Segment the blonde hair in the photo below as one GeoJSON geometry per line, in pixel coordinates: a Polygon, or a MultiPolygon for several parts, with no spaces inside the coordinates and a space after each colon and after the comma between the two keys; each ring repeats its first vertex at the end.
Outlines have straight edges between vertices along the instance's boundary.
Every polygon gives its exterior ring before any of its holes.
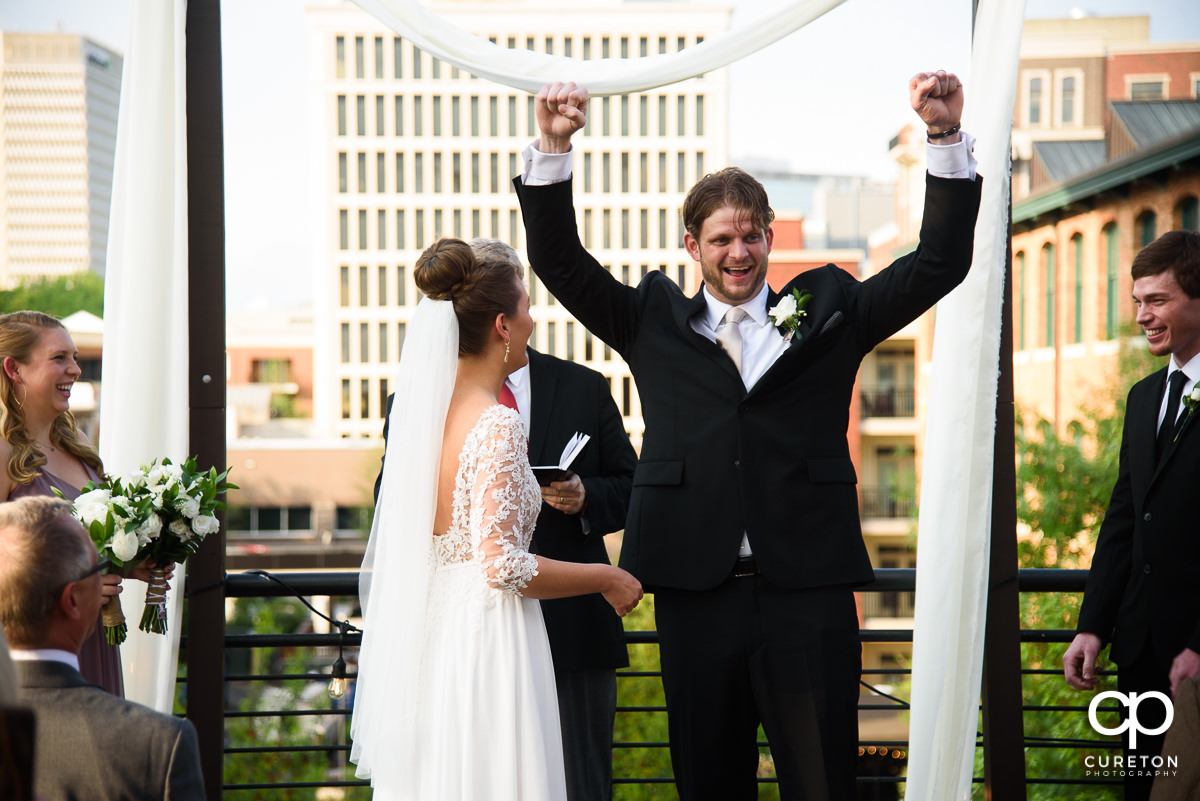
{"type": "MultiPolygon", "coordinates": [[[[13,450],[6,471],[16,486],[29,484],[41,474],[40,468],[47,462],[46,456],[35,446],[33,439],[26,429],[22,401],[17,397],[16,386],[6,371],[0,368],[0,436],[13,450]]],[[[51,315],[34,311],[17,311],[0,316],[0,362],[9,357],[21,363],[28,363],[46,330],[56,328],[66,330],[60,321],[51,315]]],[[[69,453],[99,473],[103,473],[102,461],[93,447],[79,435],[74,418],[69,411],[63,411],[53,421],[49,435],[50,444],[69,453]]]]}

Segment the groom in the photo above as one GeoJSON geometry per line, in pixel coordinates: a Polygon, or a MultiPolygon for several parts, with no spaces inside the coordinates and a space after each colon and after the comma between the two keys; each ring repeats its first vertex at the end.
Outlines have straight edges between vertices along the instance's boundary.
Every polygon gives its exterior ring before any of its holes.
{"type": "Polygon", "coordinates": [[[970,139],[958,133],[964,95],[956,76],[942,72],[915,76],[909,83],[911,104],[927,125],[930,144],[924,227],[918,249],[864,282],[832,265],[801,274],[778,295],[765,284],[773,215],[761,184],[739,169],[726,169],[699,180],[684,200],[685,247],[701,268],[705,287],[691,299],[660,272],[652,272],[635,288],[619,283],[582,248],[576,231],[570,179],[571,135],[586,124],[587,91],[572,84],[550,84],[537,95],[540,139],[527,148],[525,174],[517,181],[532,267],[553,294],[588,328],[622,354],[637,381],[646,426],[620,562],[654,592],[675,779],[682,801],[755,799],[759,757],[755,734],[761,722],[769,739],[782,798],[847,799],[855,797],[858,682],[862,662],[853,587],[873,578],[859,524],[855,472],[845,435],[858,363],[876,345],[925,311],[966,277],[981,186],[968,152],[970,139]],[[767,315],[794,288],[808,294],[806,310],[767,315]]]}

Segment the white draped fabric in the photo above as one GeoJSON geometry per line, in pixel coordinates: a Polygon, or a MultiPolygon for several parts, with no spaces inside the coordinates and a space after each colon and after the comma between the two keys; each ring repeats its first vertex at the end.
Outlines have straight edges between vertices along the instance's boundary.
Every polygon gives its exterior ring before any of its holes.
{"type": "Polygon", "coordinates": [[[361,7],[420,48],[477,76],[534,94],[547,82],[567,80],[586,86],[592,96],[640,92],[695,77],[724,66],[764,48],[822,16],[846,0],[793,0],[711,39],[680,52],[629,59],[578,60],[523,50],[511,50],[471,35],[428,10],[419,0],[354,0],[361,7]]]}
{"type": "Polygon", "coordinates": [[[978,6],[964,126],[977,136],[978,173],[984,177],[982,205],[976,229],[973,265],[966,281],[938,305],[924,455],[920,507],[909,756],[906,797],[914,799],[970,799],[981,683],[988,580],[993,458],[1000,327],[1006,254],[1009,196],[1011,113],[1014,103],[1025,0],[982,0],[978,6]]]}
{"type": "MultiPolygon", "coordinates": [[[[120,99],[105,287],[103,388],[99,449],[107,472],[118,476],[156,457],[187,458],[188,440],[187,327],[188,319],[185,88],[185,0],[132,0],[120,99]]],[[[131,633],[122,648],[126,696],[165,713],[172,710],[181,619],[182,570],[178,570],[168,600],[168,636],[143,633],[136,629],[142,613],[145,584],[127,579],[121,598],[131,633]]]]}

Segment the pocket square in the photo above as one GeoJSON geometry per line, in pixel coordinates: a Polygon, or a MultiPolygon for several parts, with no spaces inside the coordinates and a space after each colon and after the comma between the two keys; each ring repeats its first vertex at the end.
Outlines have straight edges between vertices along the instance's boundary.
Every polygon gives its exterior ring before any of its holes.
{"type": "Polygon", "coordinates": [[[844,318],[842,311],[835,311],[821,328],[818,333],[818,336],[823,335],[840,325],[844,318]]]}

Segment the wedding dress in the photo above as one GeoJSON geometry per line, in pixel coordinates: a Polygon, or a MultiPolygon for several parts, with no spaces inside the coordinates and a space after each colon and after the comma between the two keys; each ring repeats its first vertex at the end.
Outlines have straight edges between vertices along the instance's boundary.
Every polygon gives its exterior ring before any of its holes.
{"type": "Polygon", "coordinates": [[[517,412],[497,404],[484,410],[463,443],[453,489],[451,522],[446,532],[434,534],[433,523],[443,431],[456,371],[457,327],[451,303],[421,299],[402,353],[380,494],[359,582],[364,632],[354,693],[351,759],[360,778],[370,778],[376,801],[564,801],[566,796],[561,737],[551,656],[539,603],[518,594],[537,573],[537,560],[528,550],[541,501],[539,488],[527,461],[525,428],[517,412]]]}

